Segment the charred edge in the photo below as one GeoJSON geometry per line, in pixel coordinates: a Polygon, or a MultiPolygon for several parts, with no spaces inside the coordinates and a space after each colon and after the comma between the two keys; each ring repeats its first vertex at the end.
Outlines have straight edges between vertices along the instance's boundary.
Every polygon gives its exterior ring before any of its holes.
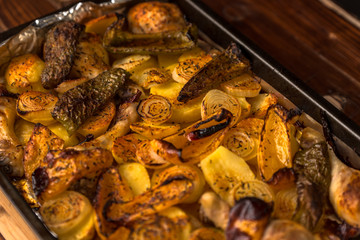
{"type": "Polygon", "coordinates": [[[188,39],[193,42],[196,42],[197,40],[197,27],[194,25],[190,24],[189,28],[186,33],[187,34],[185,34],[188,39]]]}
{"type": "Polygon", "coordinates": [[[298,116],[300,116],[303,112],[302,110],[298,109],[290,109],[287,114],[287,119],[290,120],[295,117],[298,116]]]}
{"type": "Polygon", "coordinates": [[[77,145],[81,145],[82,144],[90,141],[96,138],[95,137],[93,134],[89,134],[87,135],[86,135],[84,140],[78,143],[77,145]]]}
{"type": "Polygon", "coordinates": [[[190,141],[198,140],[212,135],[221,130],[225,128],[230,124],[231,120],[231,118],[229,118],[225,121],[227,122],[222,123],[206,128],[193,131],[188,134],[188,136],[187,136],[190,141]]]}
{"type": "Polygon", "coordinates": [[[342,161],[343,163],[352,168],[354,168],[351,163],[340,154],[337,147],[335,142],[333,136],[330,124],[328,119],[327,114],[324,110],[320,110],[321,120],[321,124],[323,129],[323,133],[325,137],[326,141],[332,148],[334,152],[338,159],[342,161]]]}
{"type": "Polygon", "coordinates": [[[46,168],[42,167],[39,167],[33,172],[32,177],[32,183],[34,192],[37,197],[46,189],[49,183],[49,177],[46,171],[46,168]]]}
{"type": "Polygon", "coordinates": [[[12,93],[8,91],[4,88],[0,87],[0,97],[5,97],[18,98],[19,95],[17,94],[12,93]]]}
{"type": "Polygon", "coordinates": [[[232,116],[232,113],[224,108],[221,108],[221,111],[218,113],[214,115],[209,118],[202,121],[195,125],[194,128],[198,128],[202,125],[207,123],[213,120],[216,120],[214,121],[219,122],[227,118],[232,116]]]}
{"type": "Polygon", "coordinates": [[[129,103],[131,103],[139,101],[140,97],[141,97],[142,93],[140,90],[136,90],[138,91],[132,96],[125,100],[124,102],[129,103]]]}
{"type": "Polygon", "coordinates": [[[246,197],[241,199],[240,199],[232,209],[230,213],[229,226],[233,223],[238,220],[260,220],[266,217],[269,217],[272,211],[273,207],[273,206],[258,198],[254,197],[246,197]]]}
{"type": "Polygon", "coordinates": [[[160,186],[164,186],[174,181],[181,180],[187,180],[191,181],[183,175],[174,175],[176,176],[172,176],[170,177],[160,184],[160,186]]]}
{"type": "Polygon", "coordinates": [[[18,103],[16,106],[16,110],[18,114],[22,116],[26,115],[29,111],[24,111],[19,108],[18,103]]]}
{"type": "Polygon", "coordinates": [[[188,93],[184,93],[183,90],[181,90],[177,98],[177,99],[179,102],[183,102],[185,103],[190,99],[190,95],[188,93]]]}
{"type": "Polygon", "coordinates": [[[103,217],[106,221],[116,223],[123,226],[127,223],[128,216],[129,218],[128,214],[124,214],[120,216],[116,219],[113,219],[108,216],[109,208],[114,204],[121,204],[124,202],[120,201],[112,200],[108,200],[105,204],[103,209],[102,212],[103,217]]]}

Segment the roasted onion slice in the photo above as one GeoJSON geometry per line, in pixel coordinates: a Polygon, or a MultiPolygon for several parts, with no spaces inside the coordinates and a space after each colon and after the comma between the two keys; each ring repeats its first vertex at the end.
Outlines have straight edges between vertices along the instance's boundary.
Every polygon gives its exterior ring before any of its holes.
{"type": "Polygon", "coordinates": [[[49,125],[57,122],[52,116],[51,111],[53,110],[58,99],[55,95],[48,93],[39,92],[35,91],[29,91],[20,95],[17,101],[16,107],[18,115],[24,119],[31,122],[36,123],[41,123],[44,125],[49,125]]]}
{"type": "Polygon", "coordinates": [[[259,138],[264,122],[262,119],[253,118],[249,118],[241,121],[233,127],[229,129],[225,136],[224,140],[222,144],[224,146],[242,158],[247,161],[255,158],[257,154],[257,150],[259,146],[259,138]]]}
{"type": "Polygon", "coordinates": [[[260,180],[255,179],[253,180],[245,181],[240,183],[235,186],[233,191],[234,195],[235,202],[239,201],[241,198],[248,197],[255,197],[260,199],[272,205],[272,204],[274,200],[274,194],[271,188],[264,182],[260,180]]]}
{"type": "Polygon", "coordinates": [[[146,99],[141,100],[137,108],[138,113],[144,121],[149,123],[156,124],[160,124],[165,122],[170,119],[172,114],[171,103],[164,97],[157,95],[151,95],[146,99]]]}
{"type": "Polygon", "coordinates": [[[273,216],[280,219],[292,219],[293,215],[294,215],[297,207],[297,202],[298,196],[297,191],[295,187],[284,189],[276,193],[274,204],[274,209],[273,216]]]}
{"type": "Polygon", "coordinates": [[[180,83],[185,83],[188,81],[198,72],[212,59],[210,55],[206,55],[202,57],[190,58],[180,62],[179,63],[174,69],[172,73],[172,76],[174,80],[180,83]]]}
{"type": "Polygon", "coordinates": [[[240,76],[233,79],[229,81],[225,82],[220,85],[223,90],[227,93],[233,96],[238,97],[254,97],[258,95],[261,89],[260,80],[260,79],[251,75],[247,73],[245,73],[240,76]]]}
{"type": "Polygon", "coordinates": [[[232,120],[230,125],[232,126],[237,123],[239,119],[241,114],[241,108],[239,103],[237,99],[234,97],[225,93],[225,92],[215,89],[213,89],[208,92],[203,99],[201,106],[201,113],[202,119],[204,119],[223,108],[231,112],[233,116],[232,120]]]}

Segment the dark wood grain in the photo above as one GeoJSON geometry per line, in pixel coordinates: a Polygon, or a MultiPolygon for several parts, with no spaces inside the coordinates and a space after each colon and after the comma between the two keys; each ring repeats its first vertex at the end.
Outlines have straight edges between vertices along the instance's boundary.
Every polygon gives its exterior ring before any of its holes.
{"type": "Polygon", "coordinates": [[[360,73],[360,30],[332,11],[322,5],[319,1],[309,0],[226,0],[220,1],[202,0],[218,14],[224,18],[275,59],[321,95],[334,95],[341,98],[345,114],[360,125],[360,73]]]}

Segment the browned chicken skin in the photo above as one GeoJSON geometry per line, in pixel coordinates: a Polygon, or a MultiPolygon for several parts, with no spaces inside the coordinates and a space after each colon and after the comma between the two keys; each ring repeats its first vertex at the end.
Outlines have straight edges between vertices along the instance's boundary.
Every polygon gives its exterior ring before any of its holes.
{"type": "Polygon", "coordinates": [[[168,31],[174,31],[182,29],[186,23],[182,13],[179,8],[175,5],[170,3],[152,2],[145,2],[147,3],[142,3],[135,6],[129,11],[128,15],[128,19],[130,30],[134,33],[140,34],[147,33],[156,33],[168,31]]]}

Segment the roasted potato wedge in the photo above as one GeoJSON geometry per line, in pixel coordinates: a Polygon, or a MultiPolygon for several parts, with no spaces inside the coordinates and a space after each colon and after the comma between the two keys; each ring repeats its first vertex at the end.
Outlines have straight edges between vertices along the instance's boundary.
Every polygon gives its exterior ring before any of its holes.
{"type": "Polygon", "coordinates": [[[6,70],[5,76],[6,82],[6,87],[9,92],[16,93],[21,93],[32,90],[35,91],[40,91],[44,92],[46,91],[42,86],[40,80],[42,72],[45,67],[45,63],[35,54],[26,54],[13,58],[10,63],[6,70]]]}
{"type": "Polygon", "coordinates": [[[295,138],[295,133],[296,129],[293,125],[288,123],[287,110],[283,107],[279,105],[275,105],[269,109],[265,118],[264,126],[261,134],[260,143],[257,156],[259,170],[262,177],[266,181],[272,178],[273,174],[282,168],[291,168],[293,165],[293,156],[297,151],[299,146],[295,138]]]}
{"type": "Polygon", "coordinates": [[[14,128],[15,134],[19,140],[21,144],[21,145],[25,146],[29,140],[35,126],[35,124],[25,120],[21,118],[20,118],[16,120],[14,128]]]}
{"type": "Polygon", "coordinates": [[[276,104],[278,100],[277,99],[276,95],[271,93],[262,93],[253,98],[249,98],[248,101],[250,104],[251,105],[250,114],[251,117],[260,118],[264,118],[267,112],[268,108],[276,104]]]}
{"type": "Polygon", "coordinates": [[[148,173],[145,167],[139,163],[126,163],[119,165],[118,169],[119,169],[120,176],[127,182],[135,197],[136,196],[141,195],[151,188],[150,178],[148,173]]]}
{"type": "Polygon", "coordinates": [[[200,166],[204,174],[205,180],[214,191],[224,200],[230,205],[234,205],[234,198],[232,194],[232,191],[237,184],[251,180],[255,180],[255,175],[245,161],[240,157],[226,148],[221,146],[215,150],[215,151],[200,162],[200,166]]]}

